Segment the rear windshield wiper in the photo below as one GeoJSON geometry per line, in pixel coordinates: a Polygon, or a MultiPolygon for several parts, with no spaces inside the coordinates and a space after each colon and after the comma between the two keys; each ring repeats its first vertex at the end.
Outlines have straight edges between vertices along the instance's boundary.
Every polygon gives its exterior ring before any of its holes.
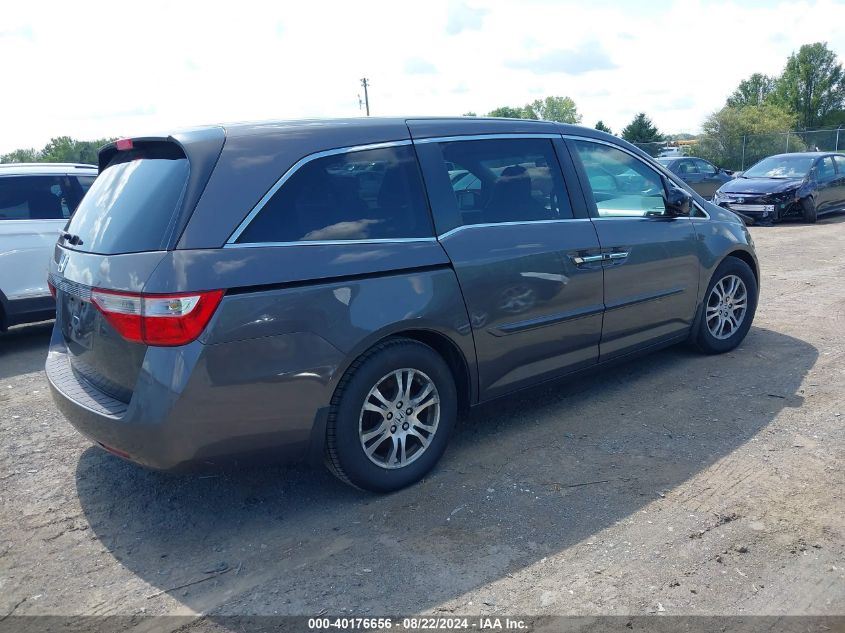
{"type": "Polygon", "coordinates": [[[66,240],[70,245],[75,246],[83,244],[83,240],[77,235],[72,234],[68,232],[63,232],[61,235],[61,239],[66,240]]]}

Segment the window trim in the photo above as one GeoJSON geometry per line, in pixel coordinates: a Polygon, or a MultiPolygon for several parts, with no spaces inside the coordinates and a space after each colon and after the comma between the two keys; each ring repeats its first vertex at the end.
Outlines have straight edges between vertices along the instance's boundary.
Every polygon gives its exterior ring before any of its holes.
{"type": "Polygon", "coordinates": [[[294,242],[256,242],[241,244],[235,243],[238,239],[273,196],[295,173],[305,165],[311,162],[322,158],[341,154],[403,146],[413,145],[411,138],[402,140],[376,143],[330,149],[306,155],[291,166],[274,184],[255,205],[226,241],[223,248],[291,245],[318,244],[338,244],[372,242],[376,243],[414,241],[428,241],[435,238],[410,238],[363,240],[298,241],[294,242]]]}
{"type": "Polygon", "coordinates": [[[500,133],[496,134],[458,135],[435,137],[429,137],[412,140],[414,144],[440,143],[449,142],[467,141],[490,140],[527,139],[527,138],[538,139],[560,139],[562,135],[545,133],[541,134],[535,133],[500,133]]]}

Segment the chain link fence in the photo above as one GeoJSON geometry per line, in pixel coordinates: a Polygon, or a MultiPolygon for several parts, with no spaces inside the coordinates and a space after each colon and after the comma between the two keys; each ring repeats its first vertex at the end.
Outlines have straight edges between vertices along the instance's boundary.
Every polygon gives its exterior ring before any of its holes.
{"type": "Polygon", "coordinates": [[[769,134],[752,134],[736,137],[711,136],[689,141],[674,141],[654,143],[633,143],[652,156],[694,156],[706,159],[722,168],[741,171],[768,156],[784,153],[811,151],[845,151],[845,126],[832,129],[797,131],[769,134]]]}

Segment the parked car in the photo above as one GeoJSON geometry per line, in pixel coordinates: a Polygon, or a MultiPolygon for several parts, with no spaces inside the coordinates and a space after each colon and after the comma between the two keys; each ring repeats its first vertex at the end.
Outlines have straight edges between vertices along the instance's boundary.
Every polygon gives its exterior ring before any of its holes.
{"type": "Polygon", "coordinates": [[[58,235],[97,175],[97,169],[94,165],[42,163],[28,164],[0,164],[0,332],[13,325],[51,319],[55,313],[55,303],[47,285],[47,266],[54,249],[58,235]]]}
{"type": "Polygon", "coordinates": [[[717,189],[725,183],[733,179],[732,171],[722,169],[703,159],[695,157],[681,157],[679,158],[657,158],[659,163],[678,176],[701,196],[709,200],[713,197],[717,189]]]}
{"type": "Polygon", "coordinates": [[[152,468],[173,469],[269,453],[275,459],[323,460],[340,479],[367,490],[391,491],[413,483],[430,470],[443,453],[460,410],[542,382],[688,340],[710,354],[731,351],[747,335],[757,305],[758,265],[748,230],[735,215],[687,192],[680,181],[631,144],[594,130],[549,122],[491,119],[364,119],[302,124],[243,124],[116,141],[99,152],[100,174],[59,240],[49,269],[59,306],[45,369],[58,407],[77,429],[110,452],[152,468]],[[364,164],[384,164],[376,190],[354,178],[364,164]],[[477,189],[456,190],[449,173],[464,169],[480,181],[477,189]]]}
{"type": "Polygon", "coordinates": [[[753,220],[769,220],[775,223],[786,218],[799,218],[810,223],[815,222],[820,215],[845,210],[845,154],[817,152],[805,152],[771,156],[760,161],[745,171],[737,178],[721,186],[715,195],[714,202],[723,207],[736,211],[753,220]]]}

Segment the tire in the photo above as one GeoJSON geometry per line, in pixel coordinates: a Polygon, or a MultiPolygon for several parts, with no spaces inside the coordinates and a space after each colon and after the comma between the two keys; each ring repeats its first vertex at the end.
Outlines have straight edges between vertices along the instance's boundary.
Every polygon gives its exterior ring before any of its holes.
{"type": "Polygon", "coordinates": [[[707,288],[700,310],[695,341],[698,348],[705,353],[712,354],[725,353],[737,347],[746,336],[751,326],[757,306],[758,290],[756,279],[748,264],[735,257],[727,257],[716,269],[707,288]],[[744,295],[745,301],[745,311],[740,313],[738,309],[744,295]],[[724,301],[722,297],[729,297],[729,292],[733,288],[733,297],[724,301]],[[726,319],[727,314],[733,318],[726,319]]]}
{"type": "Polygon", "coordinates": [[[817,213],[815,205],[813,201],[808,198],[806,198],[801,201],[801,203],[803,218],[806,223],[816,223],[817,219],[817,213]]]}
{"type": "Polygon", "coordinates": [[[417,482],[433,468],[444,452],[457,416],[457,398],[455,381],[449,367],[440,355],[427,345],[411,339],[395,338],[383,342],[370,349],[353,363],[342,378],[332,399],[327,424],[326,449],[326,463],[330,471],[343,481],[355,487],[375,492],[392,492],[417,482]],[[406,462],[401,466],[402,445],[406,462]],[[430,382],[432,390],[422,398],[430,382]],[[418,399],[420,407],[414,411],[414,401],[418,399]],[[381,399],[374,395],[377,386],[381,399]],[[398,373],[403,385],[400,391],[398,373]],[[411,386],[407,387],[409,375],[411,386]]]}

